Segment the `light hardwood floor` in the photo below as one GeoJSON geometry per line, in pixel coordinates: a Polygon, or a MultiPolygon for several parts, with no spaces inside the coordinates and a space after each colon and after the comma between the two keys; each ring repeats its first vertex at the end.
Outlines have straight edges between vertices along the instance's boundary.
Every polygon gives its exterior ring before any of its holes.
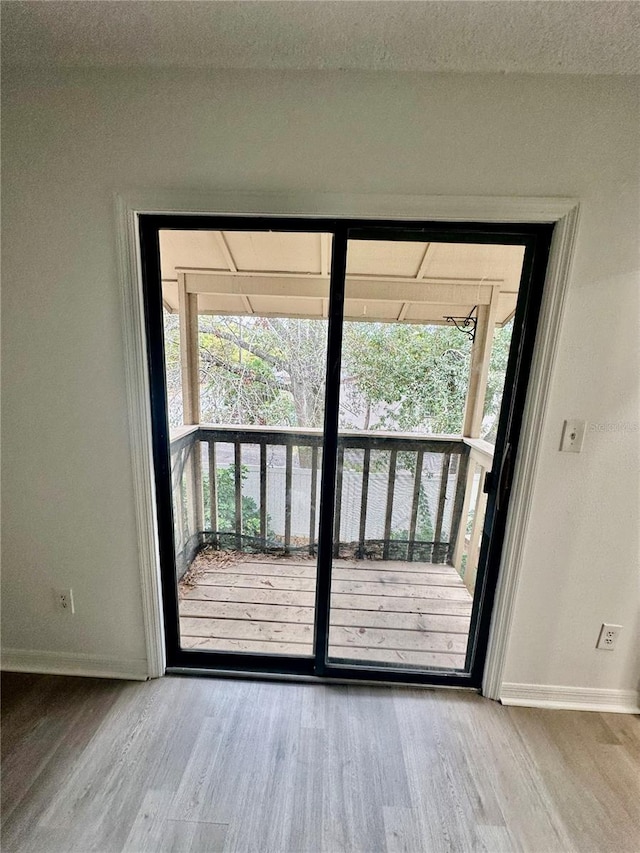
{"type": "Polygon", "coordinates": [[[630,716],[507,708],[465,691],[288,683],[172,676],[146,683],[7,674],[3,675],[2,767],[3,852],[8,853],[166,852],[286,853],[355,851],[405,853],[485,851],[589,851],[596,853],[640,850],[640,720],[630,716]]]}
{"type": "MultiPolygon", "coordinates": [[[[335,560],[333,565],[329,657],[410,667],[463,669],[472,604],[472,598],[454,568],[446,565],[391,561],[335,560]]],[[[179,606],[181,643],[184,648],[300,655],[312,655],[316,564],[312,559],[243,557],[224,564],[202,553],[195,561],[196,585],[183,591],[179,606]]]]}

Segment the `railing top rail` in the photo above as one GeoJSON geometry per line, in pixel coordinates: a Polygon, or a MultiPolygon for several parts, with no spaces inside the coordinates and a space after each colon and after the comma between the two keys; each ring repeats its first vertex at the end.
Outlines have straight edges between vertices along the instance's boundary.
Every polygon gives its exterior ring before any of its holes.
{"type": "Polygon", "coordinates": [[[495,449],[493,445],[485,440],[465,437],[461,440],[471,449],[471,456],[485,468],[491,468],[493,463],[494,451],[495,449]]]}
{"type": "MultiPolygon", "coordinates": [[[[323,446],[323,432],[320,428],[270,427],[259,426],[200,424],[199,429],[199,437],[203,440],[210,440],[233,443],[282,445],[323,446]]],[[[431,435],[423,436],[411,433],[348,430],[339,432],[339,444],[346,448],[358,448],[416,450],[439,452],[461,453],[465,452],[462,436],[456,435],[431,435]]]]}
{"type": "Polygon", "coordinates": [[[186,443],[190,440],[195,440],[199,429],[198,425],[188,425],[170,429],[169,438],[170,448],[172,451],[176,450],[185,443],[186,443]]]}
{"type": "MultiPolygon", "coordinates": [[[[199,429],[206,431],[226,431],[259,432],[287,433],[322,436],[322,428],[313,428],[261,425],[224,424],[202,423],[197,426],[189,426],[177,428],[185,430],[199,429]]],[[[357,436],[417,439],[425,439],[437,441],[463,441],[467,442],[476,441],[491,447],[488,443],[480,440],[466,439],[460,434],[428,434],[424,435],[417,433],[374,430],[339,430],[339,436],[357,436]]]]}

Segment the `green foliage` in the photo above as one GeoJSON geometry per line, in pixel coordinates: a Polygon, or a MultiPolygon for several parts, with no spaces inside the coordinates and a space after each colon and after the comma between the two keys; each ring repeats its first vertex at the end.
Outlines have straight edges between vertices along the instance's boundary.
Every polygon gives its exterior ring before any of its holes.
{"type": "MultiPolygon", "coordinates": [[[[201,422],[303,427],[322,427],[325,385],[327,322],[323,320],[284,318],[199,316],[201,422]]],[[[411,431],[427,434],[461,434],[468,383],[471,341],[454,327],[370,322],[344,322],[340,409],[340,428],[411,431]]],[[[489,440],[494,441],[512,330],[512,323],[494,333],[482,435],[489,440]]],[[[170,427],[182,424],[182,404],[178,316],[165,313],[165,355],[170,427]]]]}
{"type": "MultiPolygon", "coordinates": [[[[430,507],[427,497],[421,485],[416,524],[415,540],[422,542],[433,542],[434,531],[430,507]]],[[[391,539],[409,541],[409,533],[408,529],[397,529],[391,531],[391,539]]]]}
{"type": "MultiPolygon", "coordinates": [[[[235,532],[235,466],[231,465],[225,468],[218,468],[216,472],[216,480],[218,511],[218,521],[217,530],[221,532],[235,532]]],[[[247,536],[258,537],[260,533],[260,517],[258,505],[251,496],[242,495],[242,533],[247,536]]],[[[208,477],[203,484],[205,514],[210,515],[210,491],[208,477]]],[[[241,469],[241,481],[245,481],[248,474],[248,467],[243,465],[241,469]]],[[[267,518],[267,528],[269,528],[269,518],[267,518]]],[[[268,535],[273,535],[272,531],[268,531],[268,535]]]]}
{"type": "Polygon", "coordinates": [[[322,426],[326,356],[326,321],[287,318],[227,317],[199,316],[199,331],[201,375],[201,405],[203,422],[258,424],[286,426],[322,426]]]}
{"type": "Polygon", "coordinates": [[[165,370],[168,407],[169,427],[176,427],[182,425],[183,421],[180,353],[179,330],[179,318],[177,314],[171,314],[163,309],[164,329],[165,370]]]}
{"type": "Polygon", "coordinates": [[[461,433],[468,378],[470,351],[470,340],[452,327],[373,323],[347,323],[344,332],[342,425],[345,429],[354,424],[349,414],[365,418],[365,428],[386,430],[419,431],[426,433],[461,433]]]}

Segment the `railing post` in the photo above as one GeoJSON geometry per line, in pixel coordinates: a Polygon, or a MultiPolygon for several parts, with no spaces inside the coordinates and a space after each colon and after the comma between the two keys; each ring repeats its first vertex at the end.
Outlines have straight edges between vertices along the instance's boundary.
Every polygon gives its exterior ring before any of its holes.
{"type": "Polygon", "coordinates": [[[490,305],[479,305],[477,311],[477,320],[475,336],[472,347],[468,386],[463,424],[463,435],[467,437],[479,438],[483,416],[487,385],[490,359],[499,301],[500,285],[494,285],[492,289],[490,305]]]}
{"type": "Polygon", "coordinates": [[[200,415],[199,357],[198,322],[198,294],[188,292],[186,286],[186,275],[182,272],[178,272],[179,321],[182,385],[183,419],[184,424],[191,425],[199,423],[200,415]]]}
{"type": "MultiPolygon", "coordinates": [[[[447,561],[453,565],[456,565],[454,561],[454,554],[458,545],[459,539],[459,531],[466,526],[464,519],[465,503],[467,499],[466,495],[467,473],[469,467],[469,448],[463,444],[458,460],[458,466],[455,497],[453,507],[451,528],[449,536],[449,547],[447,557],[447,561]]],[[[468,501],[466,504],[468,514],[468,501]]]]}
{"type": "Polygon", "coordinates": [[[473,484],[477,468],[475,461],[471,459],[468,464],[465,481],[464,499],[460,516],[460,521],[451,560],[452,564],[460,574],[462,567],[462,559],[465,551],[467,527],[470,507],[473,484]]]}
{"type": "Polygon", "coordinates": [[[477,487],[474,516],[470,538],[465,574],[463,580],[469,592],[473,594],[476,579],[478,563],[478,551],[484,524],[487,496],[483,488],[483,477],[481,476],[477,487]]]}

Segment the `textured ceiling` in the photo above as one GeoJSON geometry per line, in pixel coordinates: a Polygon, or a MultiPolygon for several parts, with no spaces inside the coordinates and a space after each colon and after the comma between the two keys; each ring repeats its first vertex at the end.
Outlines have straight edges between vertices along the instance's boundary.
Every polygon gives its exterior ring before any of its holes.
{"type": "Polygon", "coordinates": [[[4,64],[132,67],[137,66],[173,66],[241,69],[351,69],[355,70],[615,74],[640,73],[640,2],[583,0],[515,0],[500,2],[489,0],[412,0],[378,1],[317,0],[220,2],[216,0],[174,0],[170,3],[145,0],[74,0],[70,2],[5,0],[2,4],[2,58],[4,64]]]}

